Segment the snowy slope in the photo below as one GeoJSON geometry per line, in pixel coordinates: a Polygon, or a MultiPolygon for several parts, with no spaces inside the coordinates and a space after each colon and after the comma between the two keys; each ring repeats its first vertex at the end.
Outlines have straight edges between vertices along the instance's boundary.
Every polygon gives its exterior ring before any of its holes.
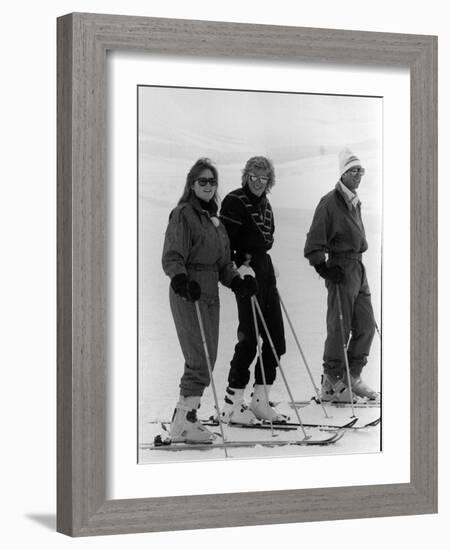
{"type": "MultiPolygon", "coordinates": [[[[141,441],[148,440],[150,427],[155,420],[169,420],[177,400],[179,379],[183,370],[183,360],[169,309],[168,296],[169,279],[163,274],[160,264],[164,234],[169,212],[172,206],[143,197],[140,201],[139,308],[139,432],[141,441]]],[[[320,382],[321,358],[325,334],[326,293],[323,282],[302,256],[305,236],[313,214],[311,210],[277,208],[275,212],[276,222],[276,238],[272,256],[279,270],[278,288],[286,305],[316,383],[320,382]]],[[[214,378],[220,399],[225,389],[229,363],[235,343],[237,316],[235,301],[232,292],[222,286],[220,290],[221,308],[220,339],[214,378]]],[[[314,391],[286,322],[287,353],[282,359],[282,364],[295,400],[310,399],[314,391]]],[[[282,456],[294,453],[369,452],[379,450],[380,428],[375,428],[365,433],[348,434],[332,448],[282,448],[275,451],[282,456]]],[[[370,247],[366,262],[373,298],[373,304],[380,325],[380,218],[367,213],[365,221],[370,247]]],[[[376,336],[368,366],[365,371],[365,379],[376,388],[380,390],[380,345],[376,336]]],[[[198,451],[184,454],[166,453],[142,451],[140,459],[146,461],[204,459],[204,452],[198,458],[198,451]]],[[[272,391],[273,400],[286,401],[288,396],[279,374],[272,391]]],[[[213,395],[209,387],[205,393],[200,416],[206,416],[213,412],[213,395]]],[[[271,449],[245,450],[238,451],[237,456],[259,456],[274,453],[271,449]]],[[[206,452],[215,458],[224,454],[215,450],[206,452]]]]}

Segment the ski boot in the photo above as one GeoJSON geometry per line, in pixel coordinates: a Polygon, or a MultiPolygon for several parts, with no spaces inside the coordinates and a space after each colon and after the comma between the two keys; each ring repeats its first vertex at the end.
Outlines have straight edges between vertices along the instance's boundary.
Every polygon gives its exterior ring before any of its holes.
{"type": "Polygon", "coordinates": [[[244,389],[236,389],[227,387],[223,406],[221,410],[221,421],[225,423],[246,424],[250,425],[258,423],[258,420],[252,411],[248,407],[244,400],[244,389]]]}
{"type": "Polygon", "coordinates": [[[200,404],[200,396],[190,396],[188,397],[180,396],[174,412],[170,428],[170,438],[173,442],[206,443],[212,442],[217,437],[198,421],[197,416],[197,410],[200,404]]]}
{"type": "MultiPolygon", "coordinates": [[[[351,403],[351,399],[348,384],[343,380],[343,376],[337,376],[326,373],[323,373],[321,380],[321,393],[320,397],[323,402],[344,403],[351,403]]],[[[353,393],[352,398],[353,403],[357,402],[357,397],[352,386],[353,393]]]]}
{"type": "Polygon", "coordinates": [[[252,400],[249,408],[259,420],[277,423],[286,423],[290,418],[276,410],[272,402],[270,402],[268,397],[271,386],[267,385],[265,390],[264,385],[259,385],[255,384],[252,396],[252,400]]]}
{"type": "Polygon", "coordinates": [[[353,394],[358,396],[362,398],[365,398],[371,401],[378,401],[380,398],[380,394],[374,390],[367,384],[363,381],[361,377],[356,377],[351,375],[351,387],[353,394]]]}

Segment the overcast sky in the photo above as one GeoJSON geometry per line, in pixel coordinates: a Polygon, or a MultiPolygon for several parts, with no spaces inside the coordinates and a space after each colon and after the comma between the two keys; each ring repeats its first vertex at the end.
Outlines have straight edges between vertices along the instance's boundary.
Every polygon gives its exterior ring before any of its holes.
{"type": "Polygon", "coordinates": [[[283,207],[314,208],[318,199],[338,181],[338,151],[348,145],[361,159],[367,171],[359,193],[366,207],[377,210],[381,206],[382,144],[382,99],[369,97],[333,96],[289,93],[155,87],[139,87],[139,191],[141,195],[174,204],[180,196],[188,169],[200,156],[209,156],[219,169],[221,197],[240,184],[240,174],[246,160],[253,155],[269,156],[275,165],[277,183],[270,198],[274,206],[283,207]]]}

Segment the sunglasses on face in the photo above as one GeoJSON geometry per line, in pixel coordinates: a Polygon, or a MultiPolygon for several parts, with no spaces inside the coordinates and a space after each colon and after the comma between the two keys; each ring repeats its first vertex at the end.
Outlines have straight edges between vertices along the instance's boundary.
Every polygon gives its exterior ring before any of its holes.
{"type": "Polygon", "coordinates": [[[208,178],[206,177],[198,177],[196,181],[202,188],[208,184],[209,184],[212,186],[216,186],[217,184],[217,179],[213,177],[208,178]]]}
{"type": "Polygon", "coordinates": [[[352,168],[348,170],[352,175],[356,175],[359,174],[364,175],[365,173],[365,169],[363,168],[352,168]]]}
{"type": "Polygon", "coordinates": [[[268,183],[270,180],[271,179],[267,176],[258,176],[254,174],[250,173],[248,174],[248,178],[251,183],[256,183],[254,182],[258,181],[263,184],[268,184],[268,183]]]}

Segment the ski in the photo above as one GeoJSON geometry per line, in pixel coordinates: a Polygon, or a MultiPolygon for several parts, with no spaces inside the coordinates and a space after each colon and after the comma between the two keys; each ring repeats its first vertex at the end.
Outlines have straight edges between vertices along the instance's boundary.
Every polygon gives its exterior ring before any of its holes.
{"type": "MultiPolygon", "coordinates": [[[[228,428],[236,427],[234,428],[255,429],[270,429],[286,431],[295,430],[301,427],[301,424],[293,422],[275,423],[271,424],[266,421],[262,421],[262,422],[254,424],[235,423],[231,422],[225,424],[228,428]]],[[[302,426],[306,428],[310,427],[336,429],[348,429],[354,427],[358,419],[357,418],[353,418],[346,423],[342,424],[327,424],[324,420],[323,422],[309,423],[303,422],[302,426]]],[[[211,426],[215,427],[219,425],[218,422],[212,419],[202,420],[201,423],[206,426],[211,426]]]]}
{"type": "MultiPolygon", "coordinates": [[[[307,423],[303,422],[302,426],[306,428],[313,427],[326,429],[349,430],[359,430],[377,426],[381,420],[381,416],[372,421],[358,425],[359,418],[353,418],[346,423],[336,424],[328,424],[324,421],[322,422],[318,421],[315,423],[307,423]]],[[[230,428],[255,429],[271,429],[271,424],[267,422],[264,422],[257,424],[229,423],[225,425],[230,428]]],[[[300,423],[287,422],[286,423],[280,424],[273,423],[273,429],[284,431],[296,430],[301,427],[300,423]]],[[[219,425],[218,423],[212,420],[206,420],[202,421],[202,425],[214,427],[219,425]]]]}
{"type": "MultiPolygon", "coordinates": [[[[262,429],[271,429],[270,423],[260,421],[254,424],[250,424],[231,422],[223,423],[225,427],[234,428],[262,429]]],[[[298,429],[296,425],[284,422],[282,423],[273,423],[272,426],[274,430],[289,431],[298,429]]],[[[219,425],[218,421],[213,417],[208,418],[210,419],[202,419],[201,422],[204,426],[213,427],[218,427],[219,425]]]]}
{"type": "Polygon", "coordinates": [[[143,444],[140,448],[151,450],[164,450],[171,451],[194,450],[208,450],[216,448],[226,448],[253,447],[261,446],[266,447],[295,446],[324,446],[335,443],[343,437],[345,432],[340,430],[335,432],[331,435],[322,439],[314,439],[310,438],[286,440],[258,440],[236,441],[235,440],[223,442],[223,441],[203,443],[174,442],[169,439],[164,439],[159,435],[155,437],[153,444],[143,444]]]}
{"type": "MultiPolygon", "coordinates": [[[[358,424],[360,418],[354,417],[345,424],[333,425],[335,424],[327,424],[324,422],[317,421],[315,424],[311,424],[303,423],[303,427],[317,427],[325,429],[334,429],[345,430],[343,429],[352,430],[359,430],[377,426],[381,420],[381,416],[371,421],[364,424],[358,424]]],[[[287,425],[298,428],[301,425],[298,423],[287,423],[287,425]]]]}
{"type": "Polygon", "coordinates": [[[374,420],[370,422],[368,422],[362,425],[356,426],[354,426],[350,429],[359,430],[377,426],[381,421],[381,417],[379,417],[374,420]]]}
{"type": "MultiPolygon", "coordinates": [[[[382,404],[378,401],[360,401],[353,404],[354,409],[363,409],[380,408],[382,404]]],[[[291,408],[296,408],[300,409],[312,404],[322,405],[320,401],[315,398],[312,398],[311,401],[301,401],[287,402],[286,404],[291,408]]],[[[351,403],[341,403],[326,401],[322,402],[325,407],[346,408],[351,408],[351,403]]]]}
{"type": "MultiPolygon", "coordinates": [[[[361,402],[355,403],[353,405],[355,409],[373,409],[378,408],[378,410],[381,406],[381,403],[377,401],[369,401],[365,402],[361,402]]],[[[332,407],[339,408],[351,408],[351,404],[349,403],[339,403],[325,402],[325,405],[331,405],[332,407]]]]}
{"type": "MultiPolygon", "coordinates": [[[[365,424],[355,425],[350,426],[340,429],[345,429],[349,431],[365,430],[376,426],[380,424],[381,420],[381,417],[379,417],[374,420],[366,423],[365,424]]],[[[325,430],[329,430],[332,428],[328,428],[324,427],[321,429],[325,430]]]]}
{"type": "Polygon", "coordinates": [[[324,428],[330,427],[357,430],[365,429],[376,426],[380,423],[381,419],[379,412],[379,407],[354,405],[354,410],[355,416],[350,416],[352,409],[350,404],[337,404],[329,403],[323,404],[324,408],[313,400],[310,402],[289,402],[288,405],[292,408],[296,408],[304,425],[315,425],[324,428]]]}
{"type": "MultiPolygon", "coordinates": [[[[278,431],[294,431],[301,427],[301,424],[296,422],[282,422],[270,424],[268,421],[261,421],[254,424],[250,424],[230,422],[223,425],[227,428],[258,429],[266,430],[271,429],[278,431]]],[[[360,429],[367,426],[353,426],[358,422],[358,418],[354,417],[346,421],[346,419],[342,420],[341,422],[331,423],[330,419],[326,421],[326,419],[314,421],[301,422],[304,428],[316,428],[333,429],[337,430],[342,429],[360,429]]],[[[208,419],[202,419],[201,421],[202,425],[209,427],[219,427],[219,422],[212,417],[208,419]]],[[[161,424],[164,430],[168,432],[170,430],[166,427],[167,421],[154,421],[153,423],[161,424]]],[[[377,423],[381,420],[377,419],[377,423]]]]}
{"type": "MultiPolygon", "coordinates": [[[[355,409],[361,409],[380,408],[380,401],[373,400],[371,401],[361,399],[352,404],[350,403],[335,403],[331,401],[323,401],[323,405],[328,406],[340,408],[344,409],[345,408],[354,406],[355,409]]],[[[289,402],[290,407],[303,407],[308,404],[303,401],[289,402]]],[[[319,405],[320,401],[316,397],[312,397],[309,403],[315,402],[319,405]]]]}
{"type": "MultiPolygon", "coordinates": [[[[224,423],[224,427],[243,427],[263,429],[269,429],[271,424],[261,422],[253,425],[238,423],[229,422],[231,423],[224,423]]],[[[273,429],[283,431],[287,431],[294,430],[300,425],[296,425],[288,423],[273,423],[273,429]]],[[[200,421],[204,426],[213,427],[218,427],[220,423],[212,418],[206,419],[201,419],[200,421]]],[[[149,421],[148,424],[161,424],[166,430],[165,425],[170,423],[167,419],[167,421],[156,420],[154,421],[149,421]]],[[[320,426],[311,423],[310,427],[318,427],[320,426]]],[[[328,426],[337,429],[341,426],[328,426]]],[[[304,423],[303,425],[307,427],[304,423]]]]}

